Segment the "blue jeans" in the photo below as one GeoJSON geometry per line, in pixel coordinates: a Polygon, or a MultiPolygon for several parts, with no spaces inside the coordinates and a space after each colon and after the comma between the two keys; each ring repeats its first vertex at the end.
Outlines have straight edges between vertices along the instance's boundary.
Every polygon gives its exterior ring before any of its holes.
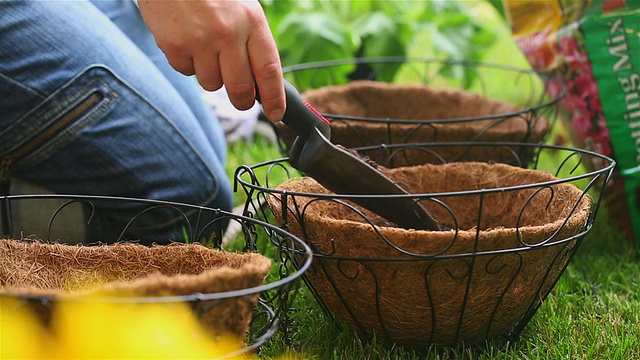
{"type": "MultiPolygon", "coordinates": [[[[5,174],[40,185],[56,193],[119,196],[173,201],[230,210],[233,204],[231,187],[225,171],[226,149],[224,134],[217,120],[202,100],[201,91],[193,77],[186,77],[172,69],[144,24],[137,8],[131,0],[107,1],[0,1],[0,158],[5,174]]],[[[92,222],[94,237],[106,238],[107,228],[117,232],[139,209],[130,205],[104,204],[92,222]]],[[[178,240],[182,231],[169,227],[177,218],[167,213],[140,225],[141,233],[131,233],[129,237],[151,238],[155,241],[178,240]]]]}

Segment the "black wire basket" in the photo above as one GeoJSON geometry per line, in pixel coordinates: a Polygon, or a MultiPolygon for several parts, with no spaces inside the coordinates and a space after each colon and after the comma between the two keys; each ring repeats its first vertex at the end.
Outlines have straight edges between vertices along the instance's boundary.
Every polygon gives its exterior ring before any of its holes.
{"type": "MultiPolygon", "coordinates": [[[[347,323],[361,338],[416,349],[424,349],[431,345],[449,346],[478,343],[491,339],[516,340],[561,276],[582,240],[591,228],[615,163],[612,159],[589,151],[549,145],[520,143],[423,143],[373,146],[367,148],[384,167],[409,148],[427,153],[441,163],[381,169],[393,180],[409,191],[409,197],[423,204],[446,230],[427,231],[399,228],[354,203],[355,195],[337,195],[329,192],[312,179],[304,177],[290,168],[286,158],[238,168],[235,182],[248,194],[247,210],[268,221],[299,236],[311,246],[314,258],[311,268],[302,276],[321,306],[337,320],[347,323]],[[483,161],[449,161],[438,153],[448,153],[447,147],[462,147],[483,161]],[[494,154],[512,154],[511,165],[493,161],[494,154]],[[521,153],[532,154],[533,162],[518,158],[521,153]],[[599,164],[594,169],[586,164],[599,164]]],[[[399,197],[403,195],[389,195],[384,198],[399,197]]]]}
{"type": "MultiPolygon", "coordinates": [[[[350,148],[386,144],[470,141],[539,143],[544,141],[558,115],[559,105],[566,93],[566,88],[559,79],[527,69],[481,62],[395,57],[379,58],[355,58],[300,64],[284,68],[285,77],[300,91],[302,96],[331,122],[331,142],[350,148]]],[[[282,152],[286,154],[296,136],[291,130],[277,122],[274,126],[282,152]]],[[[421,158],[415,158],[410,161],[417,164],[421,158]]],[[[450,147],[450,151],[458,153],[458,149],[450,147]]]]}
{"type": "MultiPolygon", "coordinates": [[[[38,194],[34,195],[14,195],[0,197],[1,221],[4,239],[0,245],[0,251],[6,256],[2,263],[6,266],[10,255],[18,259],[38,259],[30,267],[36,269],[41,259],[72,257],[71,266],[98,261],[101,269],[109,268],[118,277],[120,269],[128,269],[127,257],[142,262],[141,269],[156,266],[155,271],[167,276],[161,280],[187,289],[181,293],[150,291],[142,286],[143,293],[136,292],[119,294],[107,292],[117,287],[102,287],[108,291],[87,294],[62,291],[54,287],[25,291],[15,284],[15,269],[1,268],[0,299],[14,303],[12,310],[34,312],[46,328],[52,320],[52,315],[60,304],[110,304],[116,306],[131,304],[186,304],[202,323],[209,322],[236,330],[241,322],[240,347],[227,347],[229,352],[220,356],[227,358],[254,352],[278,331],[287,331],[288,323],[287,311],[294,297],[301,276],[310,266],[312,256],[309,246],[292,234],[278,227],[257,219],[215,209],[181,203],[116,197],[38,194]],[[238,269],[246,272],[228,274],[230,263],[223,262],[224,275],[206,277],[203,289],[216,288],[214,292],[188,291],[186,276],[194,271],[211,251],[220,255],[222,262],[239,258],[248,270],[238,265],[238,269]],[[181,257],[180,252],[170,252],[168,262],[179,268],[176,273],[166,274],[161,265],[155,265],[153,252],[189,249],[188,256],[181,257]],[[266,275],[250,273],[254,264],[244,257],[261,257],[261,271],[265,270],[263,260],[267,258],[266,275]],[[113,258],[101,257],[111,251],[121,251],[113,258]],[[244,318],[238,319],[241,311],[248,312],[244,318]],[[35,255],[21,253],[26,251],[37,251],[35,255]],[[130,249],[137,249],[135,254],[127,254],[130,249]],[[97,257],[90,254],[104,250],[97,257]],[[164,239],[163,244],[157,244],[159,239],[164,239]],[[168,244],[169,239],[178,241],[168,244]]],[[[223,333],[209,333],[203,325],[204,336],[216,337],[223,333]]],[[[43,277],[39,271],[35,271],[26,277],[43,277]]],[[[134,283],[140,279],[128,279],[118,285],[134,283]]],[[[145,334],[137,334],[136,338],[144,342],[145,334]]],[[[174,338],[171,333],[166,333],[166,339],[174,338]]]]}

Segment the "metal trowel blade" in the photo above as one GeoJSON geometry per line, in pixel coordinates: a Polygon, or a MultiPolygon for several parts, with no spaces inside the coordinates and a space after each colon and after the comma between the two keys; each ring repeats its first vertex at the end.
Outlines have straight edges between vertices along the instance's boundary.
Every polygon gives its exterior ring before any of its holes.
{"type": "Polygon", "coordinates": [[[373,195],[355,197],[351,200],[357,204],[377,214],[403,228],[425,230],[440,230],[439,225],[422,204],[410,197],[384,197],[379,195],[403,195],[409,193],[373,166],[358,154],[331,143],[319,130],[315,129],[304,142],[298,144],[296,164],[299,170],[314,178],[319,183],[336,194],[363,195],[373,195]]]}

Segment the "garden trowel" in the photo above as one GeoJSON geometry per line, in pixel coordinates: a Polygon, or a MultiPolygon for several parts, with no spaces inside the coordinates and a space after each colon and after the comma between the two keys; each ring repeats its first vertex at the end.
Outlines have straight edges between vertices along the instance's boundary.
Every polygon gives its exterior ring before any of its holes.
{"type": "MultiPolygon", "coordinates": [[[[383,174],[372,160],[361,156],[355,151],[334,144],[330,142],[331,130],[329,121],[302,99],[295,87],[285,80],[286,110],[282,120],[287,126],[294,130],[297,136],[290,149],[289,162],[292,166],[315,180],[329,190],[337,194],[350,195],[359,195],[349,199],[402,228],[425,230],[440,230],[439,225],[422,204],[410,197],[386,197],[381,195],[405,195],[409,193],[383,174]]],[[[260,101],[259,94],[256,99],[260,101]]]]}

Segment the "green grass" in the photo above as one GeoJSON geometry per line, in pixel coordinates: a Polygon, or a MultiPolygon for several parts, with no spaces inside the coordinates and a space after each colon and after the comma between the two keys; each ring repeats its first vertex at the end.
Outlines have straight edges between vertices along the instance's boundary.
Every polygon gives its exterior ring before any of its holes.
{"type": "MultiPolygon", "coordinates": [[[[283,158],[284,157],[277,145],[272,143],[264,137],[257,136],[250,142],[241,141],[229,144],[229,157],[227,165],[227,173],[232,182],[235,180],[235,174],[237,167],[255,165],[264,162],[283,158]]],[[[242,188],[238,183],[238,190],[234,194],[234,200],[236,206],[244,204],[247,197],[242,188]]],[[[267,167],[262,166],[254,171],[259,180],[266,179],[265,171],[267,167]]],[[[280,175],[270,174],[269,178],[284,180],[288,178],[288,174],[284,173],[280,175]]],[[[251,180],[243,175],[242,180],[247,181],[251,180]]],[[[291,167],[287,170],[295,171],[291,167]]]]}

